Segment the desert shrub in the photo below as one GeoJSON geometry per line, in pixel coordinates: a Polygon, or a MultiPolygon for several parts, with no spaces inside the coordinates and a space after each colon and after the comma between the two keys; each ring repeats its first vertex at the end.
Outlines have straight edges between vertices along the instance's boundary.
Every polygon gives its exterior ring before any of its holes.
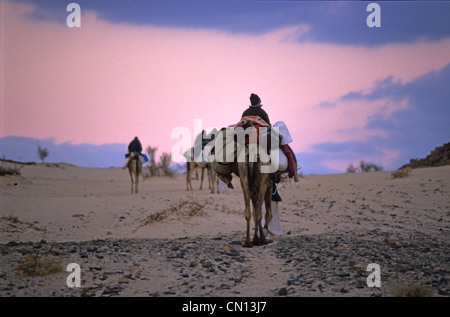
{"type": "Polygon", "coordinates": [[[146,150],[149,156],[149,159],[150,163],[148,166],[149,171],[151,176],[156,176],[160,173],[159,172],[158,166],[157,166],[155,157],[157,149],[159,148],[155,147],[148,146],[146,150]]]}
{"type": "Polygon", "coordinates": [[[15,271],[19,271],[19,274],[32,277],[37,276],[45,276],[63,271],[63,267],[62,263],[59,259],[50,257],[40,254],[28,254],[25,258],[20,260],[14,269],[15,271]]]}
{"type": "Polygon", "coordinates": [[[49,154],[49,150],[46,148],[42,148],[39,146],[38,145],[38,150],[37,152],[39,157],[42,161],[43,163],[44,161],[44,160],[49,154]]]}
{"type": "Polygon", "coordinates": [[[411,283],[407,284],[399,284],[395,286],[391,289],[391,292],[392,296],[397,297],[427,297],[432,295],[433,294],[432,290],[425,286],[421,285],[417,283],[411,283]]]}
{"type": "Polygon", "coordinates": [[[404,178],[408,176],[411,172],[411,168],[409,167],[405,167],[392,172],[391,174],[391,178],[395,179],[396,178],[404,178]]]}
{"type": "Polygon", "coordinates": [[[9,215],[8,216],[4,216],[0,217],[0,221],[1,220],[9,221],[11,223],[22,223],[18,218],[17,216],[9,215]]]}
{"type": "Polygon", "coordinates": [[[354,164],[351,164],[347,167],[346,172],[347,173],[355,173],[357,172],[357,168],[352,165],[354,164]]]}
{"type": "Polygon", "coordinates": [[[172,157],[170,153],[166,153],[166,152],[160,156],[160,160],[158,164],[158,166],[166,176],[173,176],[174,174],[173,170],[171,169],[170,165],[172,162],[172,157]]]}
{"type": "Polygon", "coordinates": [[[365,161],[361,160],[360,163],[360,170],[363,172],[372,172],[382,171],[383,169],[382,167],[373,163],[366,163],[365,161]]]}
{"type": "Polygon", "coordinates": [[[21,175],[20,169],[16,166],[12,167],[7,166],[2,164],[1,166],[0,164],[0,176],[11,175],[21,175]]]}
{"type": "Polygon", "coordinates": [[[206,205],[205,203],[201,203],[196,200],[188,200],[182,199],[175,204],[165,209],[154,214],[152,214],[145,218],[143,224],[146,225],[157,222],[161,221],[171,216],[179,216],[185,218],[190,218],[196,216],[202,216],[207,214],[203,209],[206,205]]]}
{"type": "Polygon", "coordinates": [[[353,166],[353,164],[351,164],[347,167],[346,172],[347,173],[367,172],[372,172],[383,171],[383,168],[380,166],[373,163],[367,163],[363,160],[361,160],[359,166],[357,167],[353,166]]]}

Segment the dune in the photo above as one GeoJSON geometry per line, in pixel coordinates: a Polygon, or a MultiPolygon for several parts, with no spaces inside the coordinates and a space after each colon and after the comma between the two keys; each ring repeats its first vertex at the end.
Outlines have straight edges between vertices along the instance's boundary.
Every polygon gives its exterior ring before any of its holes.
{"type": "Polygon", "coordinates": [[[141,178],[139,194],[130,194],[130,179],[127,171],[120,168],[87,168],[62,163],[20,166],[20,175],[0,176],[1,206],[0,219],[0,296],[291,296],[392,296],[394,286],[402,282],[418,282],[437,296],[447,296],[450,291],[447,281],[449,276],[450,182],[450,166],[413,169],[408,177],[395,179],[387,172],[303,176],[298,183],[285,181],[278,186],[281,197],[280,212],[284,235],[270,237],[273,242],[268,245],[246,249],[240,247],[245,234],[242,193],[237,178],[233,180],[235,189],[212,195],[208,189],[199,190],[199,181],[192,180],[194,191],[186,191],[185,176],[141,178]],[[84,269],[84,286],[75,289],[65,286],[65,271],[48,277],[31,277],[27,282],[13,269],[25,255],[34,252],[55,256],[65,265],[72,262],[79,263],[84,269]],[[381,288],[366,286],[367,264],[380,263],[383,277],[381,288]]]}

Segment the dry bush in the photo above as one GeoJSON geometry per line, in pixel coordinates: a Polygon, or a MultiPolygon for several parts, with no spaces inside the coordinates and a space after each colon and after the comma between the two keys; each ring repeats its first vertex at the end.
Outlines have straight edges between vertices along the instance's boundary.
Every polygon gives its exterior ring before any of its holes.
{"type": "Polygon", "coordinates": [[[165,209],[154,214],[149,215],[148,217],[144,219],[144,225],[146,225],[157,222],[161,221],[171,216],[180,216],[186,218],[190,218],[196,216],[202,216],[206,215],[204,208],[206,205],[205,203],[201,203],[196,200],[190,200],[182,199],[175,204],[165,209]]]}
{"type": "Polygon", "coordinates": [[[221,210],[219,211],[226,214],[243,215],[243,211],[229,209],[226,205],[223,205],[221,210]]]}
{"type": "Polygon", "coordinates": [[[22,223],[18,218],[17,216],[9,215],[7,216],[2,216],[0,219],[3,220],[8,221],[12,223],[22,223]]]}
{"type": "Polygon", "coordinates": [[[6,166],[2,164],[1,166],[0,164],[0,176],[11,175],[21,175],[20,169],[16,166],[12,167],[6,166]]]}
{"type": "Polygon", "coordinates": [[[393,179],[398,178],[404,178],[408,176],[411,172],[411,168],[409,167],[405,167],[392,172],[391,174],[391,178],[393,179]]]}
{"type": "Polygon", "coordinates": [[[425,297],[432,296],[433,292],[432,290],[427,287],[414,282],[415,283],[404,284],[400,284],[393,287],[391,291],[392,296],[397,297],[425,297]]]}
{"type": "Polygon", "coordinates": [[[27,227],[28,228],[33,229],[37,231],[41,231],[46,232],[46,228],[41,228],[36,226],[32,223],[20,220],[17,216],[14,216],[10,214],[11,215],[6,216],[2,216],[0,217],[0,221],[7,223],[9,229],[4,229],[11,233],[10,229],[11,230],[15,231],[19,230],[18,227],[23,226],[27,227]]]}
{"type": "Polygon", "coordinates": [[[161,154],[159,164],[158,162],[158,166],[165,176],[173,176],[174,174],[170,166],[172,162],[172,157],[170,153],[167,153],[165,152],[161,154]]]}
{"type": "Polygon", "coordinates": [[[19,271],[19,275],[35,277],[36,276],[46,276],[51,274],[58,273],[63,271],[63,267],[62,263],[59,259],[55,258],[48,257],[44,255],[40,254],[28,254],[25,258],[20,260],[14,269],[15,271],[19,271]]]}

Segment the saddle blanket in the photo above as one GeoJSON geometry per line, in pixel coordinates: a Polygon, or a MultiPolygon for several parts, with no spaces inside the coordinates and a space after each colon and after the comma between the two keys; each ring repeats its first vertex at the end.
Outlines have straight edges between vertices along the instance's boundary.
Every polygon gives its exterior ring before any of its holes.
{"type": "MultiPolygon", "coordinates": [[[[142,164],[144,164],[149,161],[149,158],[147,154],[141,154],[137,152],[133,152],[125,154],[125,158],[128,159],[135,157],[138,157],[142,164]]],[[[128,160],[125,161],[128,162],[128,160]]]]}

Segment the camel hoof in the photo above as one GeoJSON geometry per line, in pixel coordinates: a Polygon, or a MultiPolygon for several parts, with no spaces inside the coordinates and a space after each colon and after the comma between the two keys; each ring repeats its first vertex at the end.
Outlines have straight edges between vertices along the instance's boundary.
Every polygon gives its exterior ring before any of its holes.
{"type": "Polygon", "coordinates": [[[262,244],[259,238],[258,237],[254,237],[252,241],[253,245],[258,246],[262,244]]]}
{"type": "Polygon", "coordinates": [[[248,248],[249,248],[253,247],[252,243],[248,240],[246,240],[243,244],[242,246],[248,248]]]}

